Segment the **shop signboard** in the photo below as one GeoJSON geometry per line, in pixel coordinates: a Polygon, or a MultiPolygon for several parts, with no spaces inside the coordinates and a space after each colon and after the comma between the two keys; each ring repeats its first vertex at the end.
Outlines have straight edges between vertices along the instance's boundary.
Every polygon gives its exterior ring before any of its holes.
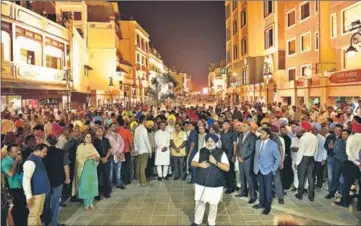
{"type": "Polygon", "coordinates": [[[12,64],[11,62],[3,61],[1,63],[1,77],[4,78],[13,78],[14,76],[12,64]]]}
{"type": "Polygon", "coordinates": [[[27,80],[43,82],[60,83],[62,83],[64,77],[65,71],[56,69],[48,68],[32,65],[17,65],[17,78],[21,80],[27,80]]]}
{"type": "Polygon", "coordinates": [[[312,77],[311,81],[311,85],[314,86],[316,86],[321,84],[320,77],[319,76],[315,76],[313,77],[312,77]]]}
{"type": "Polygon", "coordinates": [[[333,83],[346,83],[357,82],[361,82],[361,69],[357,69],[355,70],[343,71],[334,73],[330,75],[329,80],[333,83]]]}
{"type": "Polygon", "coordinates": [[[301,87],[305,86],[305,84],[304,79],[299,78],[299,79],[296,80],[296,83],[297,87],[301,87]]]}

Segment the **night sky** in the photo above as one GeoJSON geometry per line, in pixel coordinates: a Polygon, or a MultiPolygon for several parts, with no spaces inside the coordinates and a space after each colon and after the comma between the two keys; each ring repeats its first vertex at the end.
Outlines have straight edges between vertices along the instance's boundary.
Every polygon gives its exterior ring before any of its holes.
{"type": "Polygon", "coordinates": [[[174,66],[178,71],[185,72],[192,77],[192,81],[196,84],[198,88],[207,86],[207,82],[208,68],[211,63],[216,63],[225,58],[225,41],[224,2],[175,2],[171,1],[165,2],[131,2],[123,1],[119,3],[119,8],[122,19],[128,19],[132,16],[150,35],[151,44],[159,51],[165,64],[172,69],[174,66]]]}

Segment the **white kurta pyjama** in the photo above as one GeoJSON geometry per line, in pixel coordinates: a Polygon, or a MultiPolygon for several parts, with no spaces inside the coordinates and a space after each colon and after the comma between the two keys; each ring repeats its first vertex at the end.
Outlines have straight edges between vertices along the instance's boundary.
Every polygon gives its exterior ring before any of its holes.
{"type": "MultiPolygon", "coordinates": [[[[216,188],[210,187],[205,187],[196,183],[195,186],[195,201],[202,201],[205,203],[213,204],[217,204],[221,201],[223,193],[223,186],[221,187],[214,187],[216,188]]],[[[229,165],[229,162],[227,157],[225,153],[222,154],[221,163],[223,163],[229,165]]],[[[194,156],[193,161],[199,162],[199,152],[196,152],[198,153],[194,156]]]]}
{"type": "Polygon", "coordinates": [[[155,139],[156,147],[155,164],[156,166],[163,165],[170,165],[170,152],[169,148],[170,144],[170,136],[169,132],[160,130],[158,130],[155,135],[155,139]],[[162,149],[165,147],[167,147],[167,151],[163,152],[162,153],[162,149]]]}

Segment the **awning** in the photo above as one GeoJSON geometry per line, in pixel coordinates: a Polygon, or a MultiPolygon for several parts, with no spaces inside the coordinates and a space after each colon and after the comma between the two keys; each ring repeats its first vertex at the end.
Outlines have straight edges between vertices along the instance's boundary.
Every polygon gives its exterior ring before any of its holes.
{"type": "Polygon", "coordinates": [[[57,85],[40,84],[25,82],[27,83],[12,82],[2,81],[1,84],[1,88],[4,89],[26,89],[45,90],[63,90],[65,89],[65,85],[61,85],[55,84],[57,85]]]}

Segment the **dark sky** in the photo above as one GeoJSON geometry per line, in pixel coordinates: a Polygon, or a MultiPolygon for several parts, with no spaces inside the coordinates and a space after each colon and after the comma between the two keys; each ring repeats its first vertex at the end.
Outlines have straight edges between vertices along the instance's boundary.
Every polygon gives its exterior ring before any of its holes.
{"type": "Polygon", "coordinates": [[[161,2],[123,2],[119,2],[119,9],[123,19],[132,16],[150,35],[151,44],[161,53],[164,62],[170,69],[174,67],[181,72],[185,72],[192,76],[192,80],[199,86],[207,86],[207,77],[209,64],[218,62],[225,57],[225,41],[224,2],[177,2],[173,1],[161,2]]]}

